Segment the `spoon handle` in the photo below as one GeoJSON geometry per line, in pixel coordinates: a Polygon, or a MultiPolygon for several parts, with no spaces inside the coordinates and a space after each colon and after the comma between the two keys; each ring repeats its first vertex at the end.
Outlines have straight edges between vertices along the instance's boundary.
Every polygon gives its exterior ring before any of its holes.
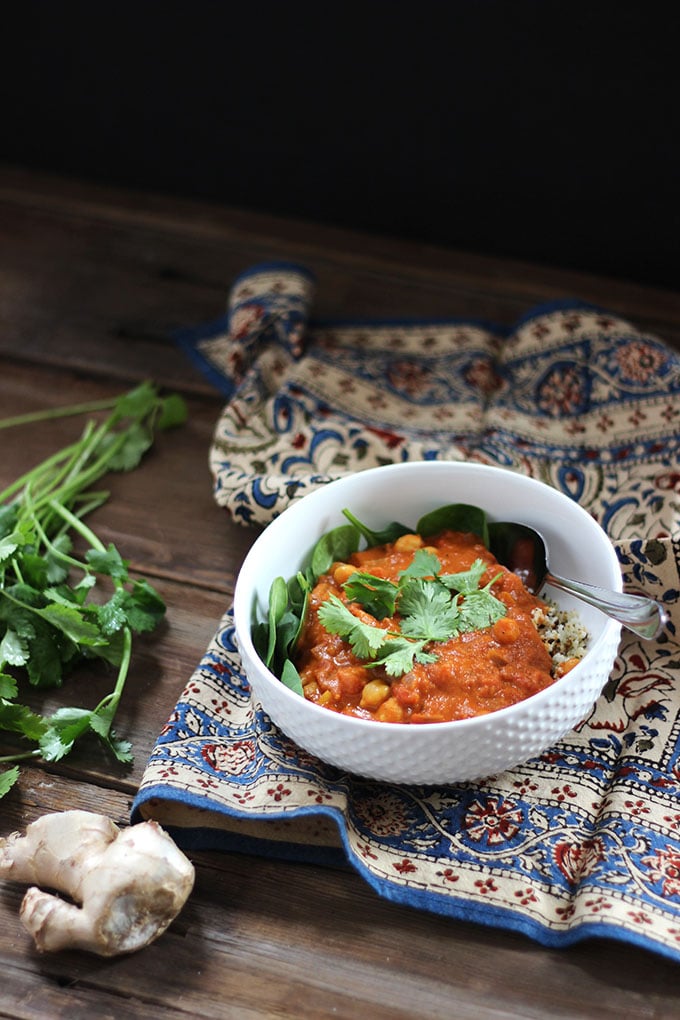
{"type": "Polygon", "coordinates": [[[631,631],[644,639],[650,639],[658,636],[668,621],[667,613],[661,605],[653,600],[643,596],[613,592],[603,588],[561,577],[549,572],[544,580],[554,587],[574,594],[583,601],[597,608],[611,618],[621,623],[631,631]]]}

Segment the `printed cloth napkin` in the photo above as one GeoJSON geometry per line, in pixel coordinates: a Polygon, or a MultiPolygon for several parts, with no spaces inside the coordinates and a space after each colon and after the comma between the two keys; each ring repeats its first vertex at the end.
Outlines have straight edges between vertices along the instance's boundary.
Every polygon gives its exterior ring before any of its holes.
{"type": "Polygon", "coordinates": [[[133,819],[157,818],[183,847],[237,850],[354,866],[380,895],[415,907],[526,933],[543,944],[559,947],[596,934],[626,940],[680,960],[680,650],[676,636],[679,592],[680,506],[680,355],[618,316],[576,301],[534,308],[511,329],[474,321],[314,322],[311,316],[315,280],[304,267],[273,264],[253,267],[233,282],[226,316],[179,338],[226,396],[209,454],[216,501],[244,526],[264,526],[292,501],[334,478],[377,465],[415,459],[473,460],[538,477],[581,503],[604,526],[618,552],[626,588],[664,601],[671,623],[658,639],[643,643],[625,631],[611,678],[587,719],[537,759],[483,781],[450,786],[399,786],[362,780],[324,764],[289,741],[254,702],[235,647],[232,617],[228,607],[204,656],[188,681],[150,757],[133,809],[133,819]]]}

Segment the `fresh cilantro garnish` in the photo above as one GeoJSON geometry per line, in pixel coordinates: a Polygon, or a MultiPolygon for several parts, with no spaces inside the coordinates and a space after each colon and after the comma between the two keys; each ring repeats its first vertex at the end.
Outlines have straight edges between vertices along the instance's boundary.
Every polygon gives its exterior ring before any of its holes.
{"type": "Polygon", "coordinates": [[[355,572],[343,586],[344,590],[350,601],[359,602],[365,610],[378,620],[394,615],[399,586],[390,581],[365,572],[355,572]]]}
{"type": "Polygon", "coordinates": [[[361,620],[334,594],[318,608],[318,618],[326,630],[341,637],[349,643],[355,655],[372,667],[383,666],[389,676],[397,677],[411,670],[415,662],[436,662],[436,654],[427,650],[427,646],[452,639],[461,633],[488,627],[507,612],[506,606],[491,594],[490,589],[500,575],[495,576],[484,588],[479,589],[479,583],[487,568],[482,560],[476,560],[468,571],[452,575],[438,575],[441,565],[435,554],[421,549],[417,551],[409,568],[400,572],[398,585],[365,572],[354,573],[342,586],[349,600],[377,619],[399,615],[399,626],[397,631],[377,627],[361,620]]]}
{"type": "Polygon", "coordinates": [[[490,588],[500,575],[496,575],[483,589],[467,593],[460,606],[460,632],[482,629],[491,626],[499,619],[506,615],[507,607],[491,593],[490,588]]]}
{"type": "Polygon", "coordinates": [[[89,732],[97,735],[121,763],[132,761],[130,744],[117,738],[112,727],[129,669],[133,634],[153,630],[166,611],[161,597],[147,581],[129,579],[128,564],[112,544],[105,546],[83,519],[109,497],[92,486],[109,471],[127,471],[137,466],[159,429],[181,424],[187,416],[183,400],[177,396],[163,397],[147,382],[116,399],[30,414],[0,421],[0,429],[45,419],[91,412],[110,412],[102,421],[89,420],[79,439],[26,472],[0,493],[0,729],[17,735],[28,749],[0,757],[0,764],[14,763],[0,775],[0,798],[13,786],[18,776],[18,761],[29,758],[57,761],[70,751],[76,740],[89,732]],[[93,710],[64,706],[49,716],[41,716],[18,701],[22,675],[35,687],[58,687],[80,662],[98,660],[117,669],[114,687],[93,710]],[[72,535],[88,548],[81,560],[72,555],[72,535]]]}
{"type": "Polygon", "coordinates": [[[437,576],[441,569],[441,564],[436,554],[429,550],[420,548],[415,551],[411,564],[403,571],[399,575],[401,579],[412,577],[424,578],[437,576]]]}
{"type": "Polygon", "coordinates": [[[384,643],[388,633],[385,629],[362,623],[336,595],[331,595],[328,600],[319,607],[318,613],[319,619],[326,630],[333,634],[337,634],[349,642],[358,658],[365,659],[373,659],[377,651],[384,643]]]}
{"type": "Polygon", "coordinates": [[[397,637],[385,642],[381,647],[375,660],[366,665],[373,666],[383,666],[388,675],[396,678],[411,670],[415,661],[422,663],[436,662],[436,655],[424,651],[426,640],[414,641],[402,637],[397,637]]]}
{"type": "Polygon", "coordinates": [[[431,641],[446,641],[456,634],[458,629],[460,613],[457,605],[446,588],[436,582],[419,579],[413,579],[403,587],[398,602],[399,613],[402,615],[401,632],[405,636],[420,640],[431,641]]]}
{"type": "Polygon", "coordinates": [[[477,558],[468,570],[454,574],[442,575],[439,576],[439,581],[448,588],[462,594],[469,594],[478,590],[480,581],[486,570],[486,566],[483,560],[477,558]]]}

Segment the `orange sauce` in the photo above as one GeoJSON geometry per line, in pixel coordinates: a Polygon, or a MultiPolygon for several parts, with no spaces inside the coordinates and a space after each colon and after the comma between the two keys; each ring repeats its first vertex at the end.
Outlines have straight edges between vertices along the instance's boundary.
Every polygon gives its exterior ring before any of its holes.
{"type": "Polygon", "coordinates": [[[495,711],[525,699],[553,683],[552,662],[532,619],[532,613],[544,604],[528,591],[517,576],[499,564],[476,535],[447,531],[424,542],[418,535],[407,535],[393,543],[354,553],[348,563],[334,564],[329,573],[319,578],[310,598],[309,610],[298,645],[295,661],[307,699],[339,713],[377,721],[405,723],[431,723],[464,719],[495,711]],[[382,666],[366,667],[343,638],[329,633],[318,620],[318,607],[334,593],[364,622],[389,629],[399,624],[399,617],[377,621],[356,603],[350,603],[341,585],[356,568],[397,583],[399,574],[411,564],[416,548],[424,546],[437,554],[443,575],[467,570],[477,558],[489,565],[479,584],[481,588],[500,573],[490,592],[507,607],[507,614],[490,627],[458,635],[450,640],[427,646],[438,657],[434,663],[415,663],[411,671],[397,678],[389,677],[382,666]]]}

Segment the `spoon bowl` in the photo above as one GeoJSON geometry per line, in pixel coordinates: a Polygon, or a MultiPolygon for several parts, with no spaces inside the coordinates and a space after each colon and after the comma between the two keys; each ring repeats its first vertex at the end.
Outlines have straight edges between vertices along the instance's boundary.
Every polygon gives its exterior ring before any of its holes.
{"type": "Polygon", "coordinates": [[[489,524],[489,541],[490,549],[500,563],[518,575],[531,592],[538,595],[546,584],[572,594],[581,600],[598,609],[643,639],[653,639],[662,631],[668,620],[665,610],[659,603],[644,596],[611,591],[602,587],[563,577],[550,571],[546,542],[540,533],[527,525],[510,522],[494,522],[489,524]]]}

